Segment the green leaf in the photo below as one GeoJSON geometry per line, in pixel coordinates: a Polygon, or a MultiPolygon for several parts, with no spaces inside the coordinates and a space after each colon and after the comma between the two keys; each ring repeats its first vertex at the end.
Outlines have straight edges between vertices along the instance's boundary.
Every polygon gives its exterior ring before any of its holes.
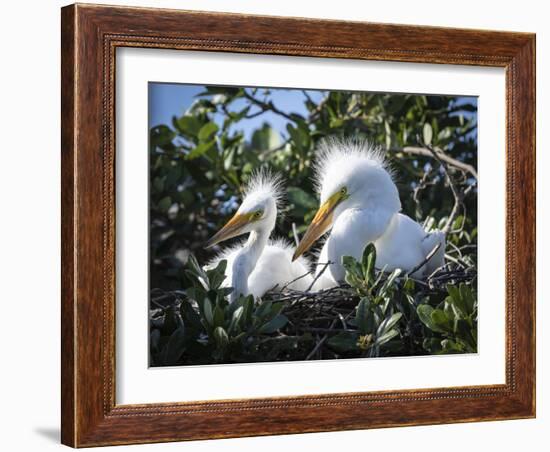
{"type": "Polygon", "coordinates": [[[458,287],[452,285],[448,285],[447,287],[447,291],[451,299],[460,299],[460,292],[458,287]]]}
{"type": "Polygon", "coordinates": [[[272,317],[276,316],[276,315],[280,314],[284,307],[285,306],[283,302],[274,302],[271,307],[269,316],[272,317]]]}
{"type": "Polygon", "coordinates": [[[290,124],[287,124],[286,128],[292,140],[296,146],[300,150],[305,151],[309,148],[310,142],[310,138],[309,131],[306,126],[306,128],[299,127],[295,127],[290,124]]]}
{"type": "Polygon", "coordinates": [[[206,273],[202,267],[201,267],[196,258],[193,254],[190,254],[188,258],[188,266],[191,271],[196,275],[202,278],[206,281],[208,280],[208,277],[206,273]]]}
{"type": "Polygon", "coordinates": [[[183,300],[180,306],[180,311],[182,318],[195,328],[202,331],[203,326],[201,322],[200,317],[188,300],[183,300]]]}
{"type": "Polygon", "coordinates": [[[453,326],[450,320],[447,316],[444,311],[439,309],[434,309],[431,315],[431,318],[434,325],[441,331],[445,332],[449,332],[453,331],[453,326]]]}
{"type": "Polygon", "coordinates": [[[266,301],[262,303],[261,303],[255,311],[254,314],[257,317],[261,319],[268,316],[270,314],[272,306],[272,302],[270,301],[266,301]]]}
{"type": "Polygon", "coordinates": [[[236,309],[233,313],[228,329],[228,333],[230,334],[234,331],[236,331],[236,327],[237,328],[242,317],[244,312],[244,308],[245,307],[241,306],[240,307],[236,309]]]}
{"type": "Polygon", "coordinates": [[[331,128],[340,128],[344,124],[344,120],[341,118],[332,118],[329,123],[331,128]]]}
{"type": "Polygon", "coordinates": [[[358,349],[357,344],[358,337],[357,333],[349,332],[343,332],[335,335],[327,340],[327,345],[331,348],[338,352],[345,352],[354,351],[358,349]]]}
{"type": "Polygon", "coordinates": [[[363,276],[360,264],[351,256],[342,256],[342,264],[345,270],[346,270],[345,281],[353,287],[361,291],[363,284],[363,276]]]}
{"type": "Polygon", "coordinates": [[[432,315],[435,309],[429,305],[425,304],[422,304],[417,307],[417,313],[421,321],[431,330],[437,332],[445,332],[435,324],[432,318],[432,315]]]}
{"type": "Polygon", "coordinates": [[[362,298],[358,304],[357,308],[356,321],[359,332],[362,335],[366,335],[368,332],[368,326],[367,322],[368,316],[368,307],[370,303],[367,298],[362,298]]]}
{"type": "Polygon", "coordinates": [[[200,141],[204,142],[210,140],[212,137],[219,129],[216,123],[212,122],[209,122],[202,126],[198,133],[198,137],[200,141]]]}
{"type": "Polygon", "coordinates": [[[475,312],[476,308],[476,297],[474,292],[471,287],[463,283],[462,282],[459,286],[460,295],[464,303],[467,314],[471,315],[475,312]]]}
{"type": "Polygon", "coordinates": [[[172,142],[176,135],[177,134],[165,125],[160,125],[155,127],[151,128],[150,135],[150,142],[151,146],[155,147],[157,146],[162,147],[172,142]]]}
{"type": "Polygon", "coordinates": [[[155,177],[153,180],[152,186],[156,192],[162,192],[164,188],[164,186],[165,178],[159,177],[155,177]]]}
{"type": "Polygon", "coordinates": [[[179,131],[186,135],[192,136],[196,138],[201,128],[201,123],[197,117],[189,115],[185,115],[174,121],[176,126],[178,127],[179,131]]]}
{"type": "Polygon", "coordinates": [[[392,286],[396,279],[400,276],[401,272],[401,269],[395,269],[387,278],[386,280],[378,291],[378,295],[380,296],[384,296],[389,290],[392,286]]]}
{"type": "Polygon", "coordinates": [[[425,123],[423,127],[423,140],[426,145],[431,145],[433,136],[433,131],[432,127],[429,123],[425,123]]]}
{"type": "Polygon", "coordinates": [[[252,136],[251,141],[251,145],[253,149],[260,151],[264,151],[276,148],[280,145],[280,135],[265,122],[260,129],[255,130],[252,136]]]}
{"type": "Polygon", "coordinates": [[[214,139],[206,142],[202,142],[196,146],[193,150],[186,155],[187,160],[192,160],[202,156],[210,150],[216,145],[216,140],[214,139]]]}
{"type": "Polygon", "coordinates": [[[411,294],[413,294],[415,289],[415,284],[414,280],[410,279],[407,277],[405,277],[405,281],[403,285],[403,291],[410,295],[411,294]]]}
{"type": "Polygon", "coordinates": [[[159,210],[163,211],[164,212],[168,211],[172,204],[172,201],[170,196],[166,196],[159,201],[157,205],[159,210]]]}
{"type": "Polygon", "coordinates": [[[214,323],[212,304],[209,298],[207,296],[203,301],[203,311],[204,317],[207,323],[210,327],[212,327],[214,323]]]}
{"type": "Polygon", "coordinates": [[[222,259],[214,269],[207,270],[206,273],[209,284],[209,289],[217,290],[222,284],[226,277],[225,273],[227,265],[227,260],[222,259]]]}
{"type": "Polygon", "coordinates": [[[408,97],[404,95],[393,94],[388,97],[386,105],[386,112],[388,115],[392,115],[400,111],[403,107],[408,97]]]}
{"type": "Polygon", "coordinates": [[[229,338],[224,328],[218,326],[214,330],[213,336],[217,346],[221,349],[225,349],[229,343],[229,338]]]}
{"type": "Polygon", "coordinates": [[[252,295],[248,295],[250,296],[245,297],[243,303],[243,316],[244,324],[245,326],[250,324],[251,323],[254,307],[254,299],[252,295]]]}
{"type": "Polygon", "coordinates": [[[224,311],[220,306],[216,305],[213,311],[213,325],[214,327],[223,326],[224,324],[224,311]]]}
{"type": "Polygon", "coordinates": [[[285,326],[289,322],[286,316],[282,314],[278,314],[268,322],[262,325],[258,330],[259,334],[268,334],[272,333],[285,326]]]}
{"type": "Polygon", "coordinates": [[[351,273],[354,276],[358,278],[362,278],[362,271],[361,267],[354,257],[350,256],[343,256],[342,259],[342,264],[347,272],[351,273]]]}
{"type": "Polygon", "coordinates": [[[379,335],[375,341],[375,345],[380,346],[386,343],[399,334],[399,331],[396,329],[390,329],[380,336],[379,335]]]}
{"type": "Polygon", "coordinates": [[[401,319],[402,315],[401,313],[396,313],[384,319],[380,324],[377,330],[377,337],[383,336],[387,331],[388,331],[401,319]]]}
{"type": "Polygon", "coordinates": [[[470,326],[466,320],[456,319],[454,326],[454,330],[457,338],[459,338],[464,341],[468,348],[468,351],[473,352],[477,352],[477,341],[472,334],[470,326]]]}
{"type": "Polygon", "coordinates": [[[375,273],[375,267],[377,254],[376,249],[373,243],[368,243],[363,251],[362,260],[362,270],[366,283],[374,281],[375,273]]]}
{"type": "Polygon", "coordinates": [[[185,350],[185,329],[183,325],[178,328],[171,334],[169,339],[163,349],[162,354],[162,360],[164,364],[169,365],[175,365],[178,361],[185,350]]]}

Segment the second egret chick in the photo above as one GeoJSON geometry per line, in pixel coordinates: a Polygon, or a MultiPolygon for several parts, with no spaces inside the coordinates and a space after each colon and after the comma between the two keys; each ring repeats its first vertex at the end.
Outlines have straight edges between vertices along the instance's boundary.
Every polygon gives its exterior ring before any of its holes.
{"type": "Polygon", "coordinates": [[[222,286],[234,288],[230,296],[230,303],[240,296],[252,294],[255,298],[262,296],[271,289],[280,290],[284,287],[302,291],[308,289],[313,281],[308,260],[304,258],[292,261],[294,249],[282,239],[268,240],[276,224],[277,213],[282,197],[282,182],[280,177],[268,171],[259,171],[253,174],[245,190],[245,196],[235,215],[204,246],[209,248],[225,240],[248,233],[248,239],[222,251],[207,267],[215,267],[220,260],[227,259],[226,278],[222,286]]]}
{"type": "Polygon", "coordinates": [[[310,248],[316,240],[330,230],[329,235],[320,253],[317,273],[322,268],[320,263],[331,262],[325,272],[315,285],[316,289],[334,286],[344,279],[345,273],[342,263],[342,256],[351,256],[359,260],[367,243],[374,243],[377,251],[377,267],[389,271],[398,268],[407,272],[415,269],[433,250],[438,249],[430,260],[413,274],[419,277],[427,276],[444,264],[445,234],[440,231],[425,231],[421,225],[402,213],[399,194],[382,151],[372,146],[368,142],[333,140],[323,142],[317,155],[315,179],[320,198],[320,207],[293,256],[297,258],[310,248]]]}

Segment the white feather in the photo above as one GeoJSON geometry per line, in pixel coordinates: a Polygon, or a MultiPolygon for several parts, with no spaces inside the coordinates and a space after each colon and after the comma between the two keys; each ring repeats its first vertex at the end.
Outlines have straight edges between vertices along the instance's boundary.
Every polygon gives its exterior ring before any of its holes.
{"type": "Polygon", "coordinates": [[[245,214],[259,210],[263,211],[263,217],[259,220],[251,223],[242,231],[250,233],[247,239],[223,250],[208,264],[207,268],[215,267],[221,259],[227,259],[226,278],[222,285],[226,287],[231,287],[235,289],[230,297],[231,301],[235,300],[241,293],[245,295],[251,294],[255,297],[261,297],[271,289],[280,290],[286,287],[297,290],[307,290],[314,279],[310,273],[310,263],[305,257],[292,262],[293,248],[285,241],[281,239],[273,240],[268,239],[275,226],[277,212],[282,200],[282,182],[280,177],[268,171],[262,170],[253,174],[245,190],[245,197],[236,214],[245,214]]]}
{"type": "Polygon", "coordinates": [[[445,234],[439,231],[427,233],[418,223],[400,212],[401,204],[398,191],[393,179],[393,173],[384,157],[384,152],[379,148],[374,147],[367,142],[332,139],[324,142],[319,149],[315,166],[315,183],[322,204],[344,186],[350,195],[335,208],[330,233],[321,251],[319,263],[330,260],[329,273],[315,283],[316,290],[334,286],[336,281],[343,281],[346,272],[341,264],[342,257],[348,255],[360,259],[367,243],[374,243],[377,251],[377,267],[389,270],[397,268],[407,271],[414,269],[431,251],[440,242],[442,246],[424,267],[417,271],[415,276],[426,276],[444,263],[445,243],[445,234]]]}

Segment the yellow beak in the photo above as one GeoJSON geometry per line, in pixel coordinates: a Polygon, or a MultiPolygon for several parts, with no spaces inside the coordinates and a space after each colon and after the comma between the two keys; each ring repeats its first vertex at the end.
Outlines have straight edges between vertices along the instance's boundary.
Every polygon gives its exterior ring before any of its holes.
{"type": "Polygon", "coordinates": [[[318,210],[316,214],[302,239],[295,250],[292,260],[294,261],[308,250],[309,250],[314,243],[318,239],[332,226],[333,220],[333,214],[334,210],[339,203],[345,199],[345,195],[343,195],[339,192],[337,192],[328,199],[318,210]]]}
{"type": "Polygon", "coordinates": [[[235,214],[214,236],[209,239],[205,245],[205,248],[209,248],[223,241],[237,236],[243,233],[242,228],[250,222],[252,214],[235,214]]]}

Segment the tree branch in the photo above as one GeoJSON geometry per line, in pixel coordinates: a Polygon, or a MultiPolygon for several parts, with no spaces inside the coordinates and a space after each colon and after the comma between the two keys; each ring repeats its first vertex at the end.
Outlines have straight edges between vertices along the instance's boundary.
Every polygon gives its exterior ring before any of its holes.
{"type": "Polygon", "coordinates": [[[291,115],[284,112],[275,107],[275,105],[271,101],[267,103],[256,98],[244,90],[244,97],[252,103],[259,107],[264,111],[270,111],[284,117],[290,121],[295,122],[295,119],[291,115]]]}
{"type": "Polygon", "coordinates": [[[429,148],[425,147],[406,146],[402,148],[395,148],[391,149],[392,152],[410,154],[423,156],[430,157],[434,155],[434,151],[436,153],[438,160],[444,161],[444,162],[453,167],[471,174],[478,181],[478,176],[477,172],[473,166],[459,161],[451,157],[445,153],[441,149],[433,148],[433,153],[429,148]]]}

